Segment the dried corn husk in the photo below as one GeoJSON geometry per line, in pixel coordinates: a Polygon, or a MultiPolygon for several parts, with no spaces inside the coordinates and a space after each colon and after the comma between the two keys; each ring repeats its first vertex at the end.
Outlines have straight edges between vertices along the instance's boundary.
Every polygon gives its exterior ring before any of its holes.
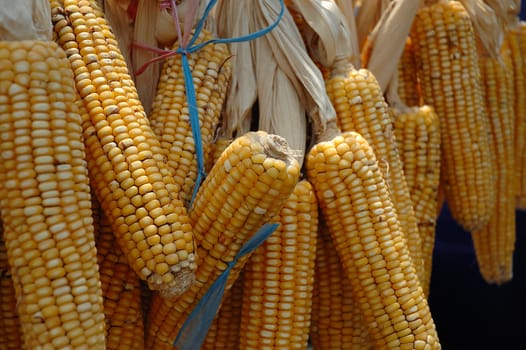
{"type": "MultiPolygon", "coordinates": [[[[243,42],[229,44],[230,51],[232,55],[232,77],[226,99],[221,128],[218,137],[231,139],[238,135],[242,135],[249,131],[251,122],[252,112],[252,108],[256,101],[257,95],[254,64],[250,44],[247,40],[243,42]]],[[[248,14],[252,12],[252,1],[247,1],[219,0],[216,5],[217,21],[217,32],[219,37],[238,37],[250,33],[248,14]]]]}
{"type": "Polygon", "coordinates": [[[354,66],[359,66],[359,51],[356,38],[351,36],[351,32],[348,25],[349,21],[353,22],[352,17],[346,18],[333,0],[292,0],[295,6],[304,19],[308,27],[302,29],[306,36],[305,40],[309,45],[309,50],[315,59],[324,67],[330,67],[337,60],[343,58],[350,58],[354,66]]]}
{"type": "MultiPolygon", "coordinates": [[[[182,0],[176,1],[177,5],[177,18],[181,26],[182,39],[183,46],[186,44],[194,27],[204,14],[208,1],[206,0],[182,0]]],[[[176,28],[175,13],[171,8],[164,8],[159,10],[155,27],[155,37],[162,46],[171,48],[177,39],[178,28],[176,28]]],[[[159,4],[163,0],[158,0],[159,4]]]]}
{"type": "Polygon", "coordinates": [[[484,54],[494,58],[499,56],[500,49],[504,36],[504,30],[503,26],[499,20],[495,11],[488,5],[481,0],[460,0],[468,12],[470,16],[478,40],[478,44],[484,48],[484,54]]]}
{"type": "MultiPolygon", "coordinates": [[[[103,6],[100,7],[104,9],[105,17],[109,23],[117,40],[119,47],[128,66],[131,67],[131,53],[134,30],[134,18],[131,18],[128,13],[128,9],[133,0],[102,0],[103,6]]],[[[133,79],[133,73],[130,69],[130,74],[133,79]]]]}
{"type": "Polygon", "coordinates": [[[51,10],[49,5],[49,1],[43,0],[24,0],[18,1],[4,0],[0,0],[0,40],[6,41],[29,40],[52,40],[53,36],[53,29],[51,19],[51,10]]]}
{"type": "MultiPolygon", "coordinates": [[[[133,41],[138,44],[155,48],[159,47],[155,34],[155,26],[151,23],[157,23],[157,17],[160,11],[159,9],[158,0],[140,0],[138,6],[134,26],[133,41]]],[[[136,88],[140,99],[143,105],[145,112],[149,115],[151,111],[153,101],[155,96],[162,65],[158,63],[154,63],[149,65],[143,73],[134,76],[136,88]]],[[[131,59],[133,69],[129,70],[136,72],[148,62],[157,56],[157,54],[144,48],[136,46],[132,48],[131,59]]]]}
{"type": "MultiPolygon", "coordinates": [[[[284,84],[284,75],[275,79],[281,83],[274,82],[270,85],[267,79],[275,74],[277,68],[281,70],[295,90],[297,97],[311,119],[314,134],[323,132],[328,122],[335,119],[335,112],[325,91],[325,86],[322,74],[309,55],[303,41],[300,33],[290,13],[285,9],[284,15],[279,24],[263,37],[253,40],[249,46],[252,56],[252,68],[248,67],[247,71],[253,71],[256,75],[255,85],[256,93],[260,108],[264,108],[264,114],[260,113],[259,120],[261,127],[272,126],[273,130],[266,130],[284,136],[290,144],[299,151],[305,151],[306,127],[307,123],[305,113],[298,112],[290,115],[272,112],[270,108],[280,108],[285,112],[294,106],[295,102],[289,103],[289,107],[279,106],[266,106],[279,102],[274,102],[278,96],[280,101],[284,101],[279,92],[273,92],[266,91],[270,86],[274,89],[291,91],[288,84],[284,84]],[[266,41],[272,52],[272,56],[265,56],[276,61],[276,66],[267,72],[263,73],[271,66],[261,55],[266,55],[258,42],[266,41]]],[[[281,9],[281,4],[279,0],[256,0],[248,5],[244,3],[243,9],[236,9],[240,2],[229,0],[224,0],[220,3],[225,7],[234,6],[231,10],[237,17],[221,9],[218,22],[218,32],[223,36],[228,36],[227,31],[237,24],[245,26],[237,31],[234,36],[244,35],[261,30],[273,24],[277,19],[281,9]],[[237,22],[227,24],[226,21],[234,22],[231,18],[237,18],[237,22]],[[245,21],[245,17],[250,19],[247,27],[245,21]]],[[[233,100],[239,101],[239,95],[235,95],[239,90],[238,86],[233,86],[234,94],[229,96],[226,113],[228,119],[233,118],[230,114],[233,100]]],[[[234,72],[241,69],[236,65],[241,64],[246,68],[247,62],[233,62],[234,72]]],[[[239,84],[242,78],[238,76],[234,84],[239,84]]],[[[237,118],[241,116],[238,109],[237,118]]]]}
{"type": "MultiPolygon", "coordinates": [[[[270,34],[252,41],[251,46],[255,66],[258,101],[258,129],[277,134],[285,138],[291,147],[300,153],[299,161],[303,163],[303,155],[306,149],[307,127],[306,111],[301,102],[302,86],[288,60],[289,55],[294,55],[294,37],[302,44],[301,37],[289,12],[286,11],[281,21],[270,34]],[[290,46],[291,50],[287,53],[281,49],[285,46],[290,46]]],[[[254,32],[270,25],[278,13],[274,12],[270,2],[256,1],[250,23],[251,31],[254,32]]],[[[306,47],[302,46],[297,49],[303,49],[306,53],[306,47]]]]}
{"type": "Polygon", "coordinates": [[[392,77],[397,71],[399,59],[403,52],[413,19],[420,4],[420,0],[392,0],[381,14],[380,18],[373,29],[369,34],[365,43],[362,47],[362,62],[363,66],[370,70],[376,78],[384,92],[392,77]]]}
{"type": "Polygon", "coordinates": [[[384,0],[372,1],[360,1],[359,5],[356,9],[356,19],[358,46],[362,48],[369,34],[373,29],[376,24],[379,20],[386,7],[389,5],[390,0],[384,0]]]}

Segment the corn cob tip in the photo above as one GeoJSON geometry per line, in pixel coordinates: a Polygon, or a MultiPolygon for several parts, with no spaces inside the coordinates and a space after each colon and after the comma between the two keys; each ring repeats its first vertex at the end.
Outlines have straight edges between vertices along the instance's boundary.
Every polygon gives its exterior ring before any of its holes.
{"type": "Polygon", "coordinates": [[[189,254],[187,259],[175,265],[171,268],[172,273],[166,275],[174,278],[170,281],[166,282],[166,276],[162,276],[154,272],[147,279],[148,287],[152,290],[157,290],[162,298],[172,298],[182,294],[195,282],[196,259],[194,254],[189,254]]]}

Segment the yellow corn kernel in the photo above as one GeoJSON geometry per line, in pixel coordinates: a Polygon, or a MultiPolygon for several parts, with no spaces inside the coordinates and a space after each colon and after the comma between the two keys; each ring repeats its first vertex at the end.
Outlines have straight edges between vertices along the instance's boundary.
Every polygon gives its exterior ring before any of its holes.
{"type": "Polygon", "coordinates": [[[2,138],[0,145],[0,193],[5,244],[17,301],[17,308],[23,335],[24,349],[72,348],[105,349],[103,301],[98,268],[92,217],[91,198],[80,117],[76,102],[76,92],[71,67],[63,51],[54,42],[34,41],[8,42],[0,42],[0,77],[0,127],[2,138]]]}
{"type": "Polygon", "coordinates": [[[440,130],[438,117],[431,106],[412,107],[405,111],[395,112],[394,132],[412,202],[414,208],[421,240],[424,263],[424,279],[421,284],[425,294],[429,296],[429,291],[432,267],[432,261],[435,238],[436,223],[438,216],[438,191],[440,175],[441,147],[440,130]]]}
{"type": "MultiPolygon", "coordinates": [[[[210,171],[198,192],[189,213],[198,247],[198,268],[196,272],[196,282],[181,296],[170,299],[163,299],[154,294],[149,316],[146,337],[146,348],[163,349],[172,349],[172,344],[180,328],[197,303],[215,280],[235,257],[244,243],[265,223],[270,221],[279,211],[292,192],[299,178],[300,166],[283,137],[260,131],[247,133],[235,139],[222,154],[210,171]]],[[[249,256],[239,259],[230,273],[225,290],[230,289],[249,256]]]]}
{"type": "Polygon", "coordinates": [[[108,220],[104,215],[98,203],[93,206],[93,214],[96,231],[95,233],[99,268],[104,304],[106,339],[106,349],[144,349],[144,329],[141,302],[141,292],[140,279],[129,265],[122,251],[118,246],[108,220]]]}
{"type": "Polygon", "coordinates": [[[320,141],[311,148],[306,159],[307,178],[311,181],[315,190],[322,215],[346,275],[348,279],[372,341],[378,349],[398,348],[402,340],[409,334],[413,336],[412,346],[418,349],[421,342],[428,349],[440,349],[440,344],[433,319],[410,255],[407,242],[401,230],[399,221],[378,161],[372,148],[362,136],[354,132],[346,132],[326,140],[320,141]],[[400,317],[420,321],[416,323],[409,322],[403,329],[397,326],[400,317]],[[389,294],[393,298],[385,298],[389,294]]]}
{"type": "Polygon", "coordinates": [[[306,349],[308,344],[314,274],[314,263],[316,255],[316,239],[318,223],[318,206],[312,186],[307,180],[303,179],[297,185],[277,216],[272,221],[280,224],[279,228],[259,247],[253,253],[244,268],[243,301],[240,328],[240,349],[306,349]]]}
{"type": "Polygon", "coordinates": [[[194,241],[186,207],[177,195],[177,187],[171,174],[164,161],[159,140],[155,135],[140,103],[135,86],[111,29],[95,0],[50,0],[52,16],[57,41],[65,51],[74,71],[76,86],[83,103],[83,126],[90,180],[104,212],[110,222],[118,243],[133,269],[142,279],[146,280],[151,290],[160,290],[163,296],[177,295],[185,291],[194,280],[195,262],[194,241]],[[171,254],[164,253],[164,245],[174,244],[179,248],[171,254]]]}
{"type": "Polygon", "coordinates": [[[468,232],[479,229],[487,223],[495,203],[494,175],[495,167],[491,159],[488,116],[485,112],[480,82],[480,72],[477,62],[476,40],[471,20],[467,11],[459,1],[438,1],[417,11],[410,34],[414,45],[415,60],[422,89],[423,103],[433,107],[439,118],[441,133],[442,160],[441,179],[447,203],[455,220],[468,232]]]}
{"type": "Polygon", "coordinates": [[[484,99],[490,123],[491,141],[491,149],[493,156],[498,162],[496,169],[496,182],[497,202],[488,223],[480,229],[472,232],[471,236],[474,246],[480,272],[486,282],[499,285],[511,280],[513,276],[513,257],[516,239],[515,206],[515,190],[512,185],[515,178],[515,170],[514,163],[515,159],[514,126],[515,114],[508,90],[512,88],[512,72],[507,70],[505,66],[496,58],[480,57],[479,62],[483,85],[484,99]]]}
{"type": "Polygon", "coordinates": [[[344,349],[370,349],[372,345],[359,308],[354,299],[350,283],[344,271],[324,222],[320,220],[316,250],[315,273],[312,307],[312,318],[310,330],[310,339],[314,350],[323,349],[331,350],[344,349]]]}
{"type": "Polygon", "coordinates": [[[516,208],[522,210],[526,210],[526,157],[525,153],[526,147],[526,61],[524,54],[526,51],[526,22],[518,20],[509,27],[505,35],[501,50],[508,70],[512,72],[511,76],[512,88],[510,91],[510,98],[515,112],[514,123],[514,139],[515,159],[516,193],[517,199],[516,208]]]}
{"type": "Polygon", "coordinates": [[[326,82],[327,92],[336,110],[338,125],[343,132],[352,131],[359,133],[367,140],[373,149],[380,164],[383,169],[383,174],[389,189],[404,234],[409,245],[411,256],[414,261],[417,274],[422,281],[424,277],[423,257],[421,250],[421,241],[417,226],[417,222],[396,144],[393,132],[393,127],[388,106],[384,98],[381,88],[373,74],[368,69],[355,69],[349,62],[333,67],[329,78],[326,82]]]}
{"type": "MultiPolygon", "coordinates": [[[[188,102],[185,89],[184,76],[181,57],[177,55],[168,59],[164,62],[157,88],[157,93],[153,102],[152,112],[149,117],[153,130],[160,140],[163,154],[178,186],[180,197],[187,206],[189,204],[196,182],[198,172],[197,155],[190,122],[188,102]]],[[[220,120],[221,113],[231,75],[230,53],[226,44],[209,44],[194,53],[188,55],[189,66],[192,74],[196,98],[196,106],[199,118],[200,131],[203,149],[204,163],[206,165],[210,147],[220,120]]],[[[212,33],[204,28],[197,39],[196,44],[213,39],[212,33]]],[[[180,44],[176,42],[174,48],[180,44]]]]}

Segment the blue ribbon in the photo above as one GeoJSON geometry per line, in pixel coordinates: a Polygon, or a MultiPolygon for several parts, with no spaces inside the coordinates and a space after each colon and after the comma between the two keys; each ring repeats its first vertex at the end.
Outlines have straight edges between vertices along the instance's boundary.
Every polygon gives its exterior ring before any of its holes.
{"type": "MultiPolygon", "coordinates": [[[[226,268],[205,293],[184,323],[173,344],[178,350],[194,350],[200,348],[205,338],[211,324],[221,304],[229,274],[240,258],[252,252],[266,240],[277,228],[279,224],[267,224],[262,226],[245,244],[226,268]]],[[[280,0],[280,10],[277,18],[272,24],[256,32],[247,35],[231,38],[216,38],[197,44],[195,42],[199,36],[205,21],[217,0],[211,0],[208,4],[194,31],[193,35],[185,48],[179,47],[174,53],[181,54],[187,100],[189,109],[189,115],[196,151],[198,170],[196,181],[190,203],[192,205],[201,183],[207,175],[204,169],[204,158],[196,99],[192,76],[187,55],[196,51],[209,44],[216,43],[232,43],[253,40],[267,34],[278,25],[285,11],[284,1],[280,0]]]]}
{"type": "Polygon", "coordinates": [[[276,20],[268,26],[256,32],[247,35],[231,38],[216,38],[194,45],[195,42],[199,36],[205,21],[217,0],[211,0],[208,4],[194,31],[193,35],[185,48],[181,47],[175,50],[175,53],[180,54],[182,58],[182,63],[186,93],[189,110],[189,116],[195,147],[197,159],[197,176],[189,206],[191,206],[194,200],[201,183],[206,176],[204,165],[204,158],[199,119],[194,86],[191,72],[188,61],[187,55],[196,51],[209,44],[216,43],[231,43],[248,41],[264,36],[278,25],[285,11],[285,6],[283,0],[279,0],[280,4],[280,11],[276,20]]]}
{"type": "Polygon", "coordinates": [[[225,270],[214,282],[200,300],[184,323],[177,336],[173,344],[178,350],[193,350],[200,349],[207,334],[210,326],[221,304],[227,280],[230,272],[240,258],[252,252],[266,240],[277,228],[280,224],[265,224],[250,238],[240,250],[233,260],[229,262],[225,270]]]}

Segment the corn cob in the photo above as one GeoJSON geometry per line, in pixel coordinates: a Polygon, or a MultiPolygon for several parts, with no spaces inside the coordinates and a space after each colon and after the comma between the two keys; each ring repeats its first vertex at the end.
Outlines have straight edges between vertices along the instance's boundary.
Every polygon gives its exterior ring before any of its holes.
{"type": "Polygon", "coordinates": [[[127,262],[126,258],[117,244],[110,224],[100,208],[94,208],[93,213],[96,224],[96,243],[102,290],[104,301],[104,309],[106,329],[106,349],[144,349],[144,330],[141,300],[140,279],[127,262]]]}
{"type": "Polygon", "coordinates": [[[491,138],[491,150],[494,156],[498,161],[496,186],[497,196],[497,201],[489,221],[485,226],[471,234],[481,275],[486,282],[499,285],[510,281],[513,276],[513,258],[516,236],[515,211],[515,190],[512,185],[515,178],[514,167],[515,154],[514,141],[514,118],[513,103],[509,99],[510,94],[508,90],[512,88],[512,72],[507,70],[505,66],[496,58],[488,57],[480,57],[479,62],[484,88],[484,98],[490,122],[491,138]]]}
{"type": "Polygon", "coordinates": [[[320,220],[316,250],[315,274],[312,305],[312,318],[310,330],[310,339],[314,350],[349,349],[357,350],[364,349],[370,349],[372,345],[360,311],[353,296],[350,283],[344,272],[334,246],[325,224],[320,220]]]}
{"type": "Polygon", "coordinates": [[[457,1],[438,1],[433,4],[420,9],[415,18],[411,32],[424,103],[432,106],[438,115],[441,131],[442,163],[441,178],[447,202],[453,217],[465,230],[470,232],[481,228],[487,223],[495,203],[494,176],[495,169],[490,155],[488,119],[484,109],[480,80],[480,72],[477,62],[477,52],[475,35],[469,15],[461,3],[457,1]]]}
{"type": "Polygon", "coordinates": [[[3,227],[0,219],[0,349],[5,350],[16,350],[23,349],[22,340],[21,328],[16,306],[16,299],[14,287],[8,263],[7,252],[3,238],[3,227]]]}
{"type": "Polygon", "coordinates": [[[408,106],[418,106],[422,104],[421,99],[421,95],[419,83],[417,75],[417,69],[414,54],[414,46],[410,37],[408,37],[398,65],[397,73],[398,79],[398,93],[401,100],[408,106]]]}
{"type": "Polygon", "coordinates": [[[409,252],[408,245],[401,229],[387,186],[372,148],[362,136],[354,132],[346,132],[317,142],[309,152],[306,161],[307,177],[314,186],[322,214],[346,275],[349,280],[370,336],[376,347],[380,349],[441,349],[434,322],[409,252]]]}
{"type": "Polygon", "coordinates": [[[431,106],[422,106],[407,109],[396,113],[394,128],[395,137],[403,166],[405,176],[414,208],[422,244],[422,250],[424,262],[424,279],[421,284],[425,294],[429,296],[429,291],[431,274],[437,215],[438,199],[438,191],[440,175],[440,130],[438,117],[431,106]]]}
{"type": "Polygon", "coordinates": [[[327,92],[336,110],[338,125],[343,132],[350,131],[356,132],[363,136],[372,147],[379,162],[385,169],[383,174],[391,195],[403,232],[406,237],[418,276],[422,281],[424,277],[423,257],[421,250],[421,240],[418,230],[416,218],[393,133],[392,122],[388,112],[388,106],[385,100],[381,89],[373,74],[366,69],[355,69],[349,62],[342,63],[338,62],[331,68],[331,75],[326,82],[327,92]]]}
{"type": "Polygon", "coordinates": [[[243,284],[243,270],[229,290],[225,292],[220,310],[219,310],[212,323],[200,350],[221,350],[238,349],[239,345],[240,326],[242,310],[243,284]]]}
{"type": "MultiPolygon", "coordinates": [[[[198,192],[189,213],[198,246],[199,266],[196,273],[196,282],[182,296],[164,300],[154,295],[148,319],[146,341],[147,347],[159,350],[172,348],[172,343],[182,325],[198,302],[214,281],[234,258],[245,241],[258,230],[260,226],[267,222],[277,214],[293,190],[298,181],[300,169],[299,163],[292,157],[286,141],[282,138],[262,131],[250,132],[235,139],[222,154],[209,173],[198,192]]],[[[226,290],[230,289],[248,258],[248,255],[238,260],[227,281],[226,290]]]]}
{"type": "Polygon", "coordinates": [[[136,90],[113,34],[101,10],[94,1],[80,0],[50,0],[56,40],[66,52],[74,71],[76,86],[84,105],[83,127],[90,178],[97,196],[117,238],[118,244],[127,258],[128,262],[141,279],[147,280],[149,287],[154,290],[160,290],[163,296],[170,296],[182,293],[194,281],[195,261],[195,246],[187,211],[183,203],[178,197],[174,180],[164,161],[159,140],[155,137],[138,98],[136,90]]]}
{"type": "Polygon", "coordinates": [[[240,342],[239,349],[305,349],[308,344],[308,334],[310,323],[318,218],[318,206],[312,186],[305,178],[299,182],[278,215],[271,220],[280,223],[280,227],[253,253],[244,268],[243,300],[240,330],[240,342]]]}
{"type": "Polygon", "coordinates": [[[0,194],[4,227],[4,238],[16,295],[25,348],[30,349],[68,348],[73,349],[103,349],[105,341],[103,305],[93,229],[90,191],[82,137],[81,118],[75,102],[76,94],[71,67],[63,51],[52,41],[0,41],[0,127],[2,138],[0,145],[0,194]]]}
{"type": "Polygon", "coordinates": [[[516,190],[517,200],[516,207],[519,209],[526,209],[526,155],[524,154],[526,149],[526,61],[524,57],[524,52],[526,52],[526,22],[518,21],[507,30],[501,50],[507,66],[512,73],[512,81],[513,85],[511,93],[511,102],[515,111],[514,126],[514,139],[515,158],[516,190]]]}
{"type": "MultiPolygon", "coordinates": [[[[181,57],[175,55],[164,62],[152,108],[152,112],[149,117],[153,130],[160,140],[163,154],[171,171],[173,172],[180,196],[185,205],[189,204],[198,175],[198,166],[196,148],[192,133],[187,96],[185,91],[184,76],[181,57]]],[[[220,116],[231,74],[230,54],[226,44],[209,44],[187,57],[192,74],[196,97],[196,107],[198,112],[204,159],[206,164],[209,150],[220,120],[220,116]]],[[[213,39],[212,33],[205,29],[200,32],[196,44],[213,39]]]]}

